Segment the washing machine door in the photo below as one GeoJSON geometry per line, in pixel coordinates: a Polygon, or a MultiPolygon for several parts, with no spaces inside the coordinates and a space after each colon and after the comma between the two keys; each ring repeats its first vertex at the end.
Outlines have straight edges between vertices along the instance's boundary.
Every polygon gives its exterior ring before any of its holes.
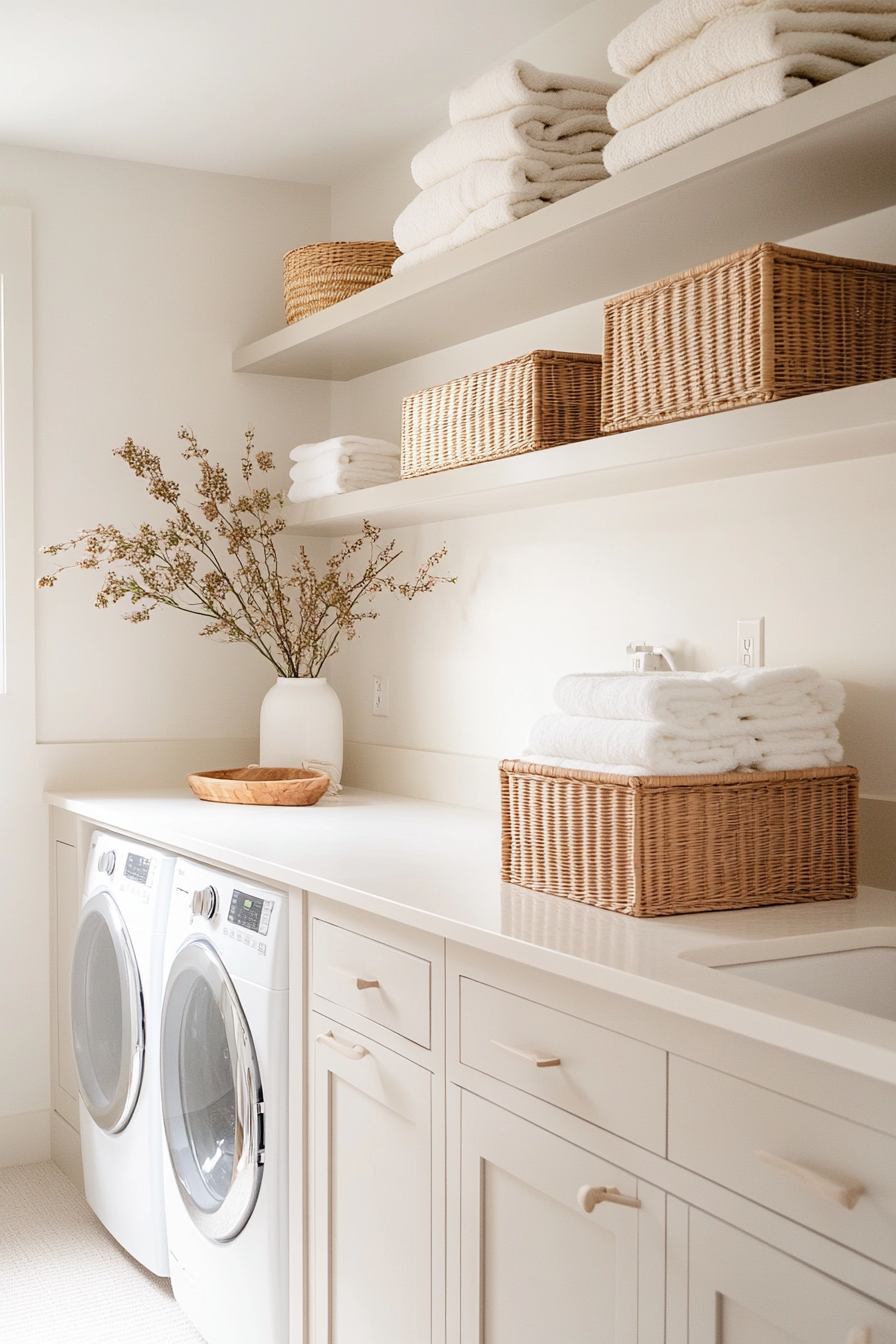
{"type": "Polygon", "coordinates": [[[90,1115],[100,1128],[114,1135],[124,1129],[133,1115],[143,1076],[145,1041],[145,1018],[141,980],[132,942],[118,906],[107,891],[93,895],[82,909],[74,945],[71,980],[71,1016],[74,1058],[80,1094],[90,1115]]]}
{"type": "Polygon", "coordinates": [[[182,1200],[196,1226],[211,1241],[226,1242],[237,1236],[250,1217],[260,1190],[264,1164],[263,1095],[255,1047],[239,997],[214,947],[202,938],[183,945],[170,968],[162,1012],[161,1068],[162,1109],[169,1156],[182,1200]]]}

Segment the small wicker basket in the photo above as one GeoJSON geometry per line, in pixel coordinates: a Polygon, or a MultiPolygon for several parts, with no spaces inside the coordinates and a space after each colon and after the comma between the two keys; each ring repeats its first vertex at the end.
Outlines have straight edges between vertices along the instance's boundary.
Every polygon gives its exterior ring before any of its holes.
{"type": "Polygon", "coordinates": [[[604,379],[601,432],[607,434],[896,376],[896,266],[842,258],[764,243],[607,300],[604,309],[604,379]]]}
{"type": "Polygon", "coordinates": [[[297,248],[284,256],[284,299],[287,322],[291,324],[389,278],[392,264],[401,253],[393,242],[323,242],[297,248]]]}
{"type": "Polygon", "coordinates": [[[502,881],[635,916],[655,916],[854,897],[857,893],[858,771],[848,766],[777,772],[747,772],[681,777],[614,776],[508,760],[501,762],[502,816],[502,881]]]}
{"type": "Polygon", "coordinates": [[[601,361],[598,355],[537,350],[530,354],[416,393],[404,398],[401,441],[402,477],[412,477],[595,437],[599,433],[601,361]]]}

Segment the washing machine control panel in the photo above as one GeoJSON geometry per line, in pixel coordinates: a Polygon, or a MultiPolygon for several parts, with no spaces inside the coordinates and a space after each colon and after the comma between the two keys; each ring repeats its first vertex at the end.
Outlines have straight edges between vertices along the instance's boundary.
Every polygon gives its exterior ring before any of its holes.
{"type": "Polygon", "coordinates": [[[245,893],[234,888],[227,918],[229,922],[262,935],[267,935],[274,902],[245,893]]]}
{"type": "Polygon", "coordinates": [[[152,885],[155,867],[155,861],[153,857],[132,852],[128,852],[123,873],[125,880],[143,886],[152,885]]]}

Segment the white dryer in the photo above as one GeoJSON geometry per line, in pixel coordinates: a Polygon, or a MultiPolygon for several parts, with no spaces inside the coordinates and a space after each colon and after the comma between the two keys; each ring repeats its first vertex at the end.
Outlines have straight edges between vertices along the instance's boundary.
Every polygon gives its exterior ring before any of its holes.
{"type": "Polygon", "coordinates": [[[87,1201],[108,1230],[131,1255],[158,1276],[169,1275],[162,1178],[163,1142],[159,1088],[159,1039],[166,921],[175,858],[153,848],[118,836],[97,832],[92,836],[80,916],[74,944],[71,980],[71,1016],[75,1067],[78,1079],[82,1159],[87,1201]]]}
{"type": "Polygon", "coordinates": [[[161,1035],[162,1109],[167,1151],[164,1182],[172,1286],[177,1301],[209,1344],[288,1344],[287,1159],[288,903],[286,895],[188,861],[176,862],[165,954],[165,983],[161,1035]]]}

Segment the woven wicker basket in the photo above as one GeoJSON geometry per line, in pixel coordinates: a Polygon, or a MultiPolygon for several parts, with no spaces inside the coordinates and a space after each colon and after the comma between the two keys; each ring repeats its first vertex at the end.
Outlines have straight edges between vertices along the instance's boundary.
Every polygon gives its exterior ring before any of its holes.
{"type": "Polygon", "coordinates": [[[683,777],[609,776],[509,760],[501,763],[502,811],[502,881],[632,915],[653,916],[852,897],[857,894],[858,772],[849,766],[778,772],[749,772],[683,777]]]}
{"type": "Polygon", "coordinates": [[[287,321],[291,324],[389,278],[392,264],[401,253],[393,242],[324,242],[301,247],[286,254],[284,258],[284,299],[287,321]]]}
{"type": "Polygon", "coordinates": [[[403,477],[412,477],[595,437],[599,433],[601,360],[597,355],[537,350],[532,353],[406,397],[403,404],[401,447],[403,477]]]}
{"type": "Polygon", "coordinates": [[[896,376],[896,266],[846,259],[764,243],[605,301],[602,433],[607,434],[896,376]]]}

